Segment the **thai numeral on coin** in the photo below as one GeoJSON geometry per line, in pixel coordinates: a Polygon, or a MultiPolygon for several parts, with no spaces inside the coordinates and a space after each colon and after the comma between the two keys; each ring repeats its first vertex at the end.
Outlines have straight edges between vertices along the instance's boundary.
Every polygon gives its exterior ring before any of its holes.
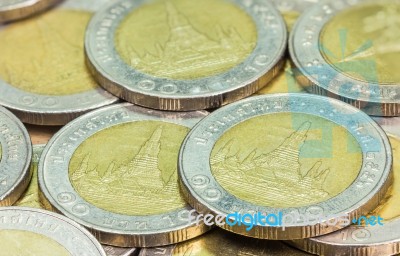
{"type": "Polygon", "coordinates": [[[348,239],[352,239],[356,241],[364,241],[368,240],[371,236],[371,232],[366,229],[362,228],[354,230],[348,229],[344,229],[346,230],[341,231],[343,241],[347,241],[348,239]]]}
{"type": "Polygon", "coordinates": [[[210,182],[210,180],[207,176],[201,175],[197,175],[195,176],[191,179],[193,186],[199,188],[203,188],[207,186],[210,182]]]}

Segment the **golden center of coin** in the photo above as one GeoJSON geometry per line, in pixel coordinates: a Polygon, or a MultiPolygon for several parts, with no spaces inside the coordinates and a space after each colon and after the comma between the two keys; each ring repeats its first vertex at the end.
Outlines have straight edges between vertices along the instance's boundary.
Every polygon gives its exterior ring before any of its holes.
{"type": "Polygon", "coordinates": [[[341,72],[352,78],[368,82],[378,82],[381,84],[396,84],[400,83],[400,74],[397,68],[400,55],[400,4],[387,1],[379,3],[360,5],[353,7],[334,16],[326,25],[320,35],[320,49],[327,62],[341,72]]]}
{"type": "Polygon", "coordinates": [[[334,197],[349,187],[357,177],[362,167],[362,154],[360,146],[352,135],[344,128],[326,119],[311,115],[292,113],[278,113],[252,118],[237,125],[226,132],[216,143],[212,151],[210,163],[213,174],[220,185],[231,194],[242,200],[258,205],[278,208],[299,207],[316,204],[334,197]]]}
{"type": "Polygon", "coordinates": [[[97,87],[96,83],[93,79],[85,66],[83,45],[86,25],[91,17],[91,13],[83,11],[61,10],[56,10],[8,26],[0,30],[0,78],[14,87],[24,91],[36,94],[58,96],[75,94],[88,91],[97,87]]]}
{"type": "Polygon", "coordinates": [[[400,217],[400,204],[398,203],[400,199],[400,139],[390,136],[389,135],[389,139],[391,143],[393,154],[393,173],[394,175],[392,187],[388,193],[386,199],[372,214],[376,216],[380,216],[386,221],[388,221],[400,217]]]}
{"type": "Polygon", "coordinates": [[[173,211],[187,206],[179,192],[177,170],[177,162],[180,145],[189,131],[187,127],[169,123],[156,121],[137,121],[114,126],[96,133],[81,144],[74,153],[70,163],[69,170],[70,180],[75,190],[88,202],[104,210],[120,214],[131,215],[155,215],[173,211]]]}
{"type": "Polygon", "coordinates": [[[17,230],[0,230],[0,249],[1,247],[0,255],[22,255],[26,256],[45,255],[70,256],[70,254],[64,247],[54,240],[43,235],[27,231],[17,230]]]}
{"type": "MultiPolygon", "coordinates": [[[[38,159],[32,159],[31,166],[32,177],[28,187],[27,189],[17,202],[13,205],[16,206],[24,207],[39,208],[45,208],[41,205],[39,197],[38,174],[38,159]]],[[[39,157],[37,156],[32,156],[35,157],[39,157]]]]}
{"type": "Polygon", "coordinates": [[[117,30],[115,37],[116,48],[124,61],[134,68],[144,73],[159,77],[174,79],[196,79],[223,73],[243,62],[253,51],[257,43],[257,31],[255,23],[247,13],[234,4],[221,0],[206,0],[198,1],[176,0],[157,0],[149,4],[145,4],[135,10],[124,19],[117,30]]]}

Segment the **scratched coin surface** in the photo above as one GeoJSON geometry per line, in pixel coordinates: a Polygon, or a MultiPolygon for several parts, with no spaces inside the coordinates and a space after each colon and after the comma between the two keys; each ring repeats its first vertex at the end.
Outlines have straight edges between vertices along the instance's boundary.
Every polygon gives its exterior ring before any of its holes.
{"type": "Polygon", "coordinates": [[[14,204],[26,189],[31,178],[30,165],[32,154],[32,145],[27,131],[21,122],[10,112],[2,107],[0,107],[0,186],[0,206],[6,206],[14,204]]]}
{"type": "Polygon", "coordinates": [[[86,0],[84,5],[78,0],[68,0],[59,7],[53,10],[23,21],[0,28],[0,53],[2,57],[0,61],[0,104],[14,112],[23,122],[27,123],[45,125],[61,125],[86,112],[116,102],[116,98],[97,85],[87,69],[84,58],[84,37],[86,25],[94,11],[107,1],[86,0]]]}
{"type": "Polygon", "coordinates": [[[99,83],[110,92],[132,103],[152,108],[166,110],[192,110],[218,107],[253,94],[271,80],[282,66],[282,58],[285,52],[287,38],[285,24],[279,12],[268,1],[212,0],[196,1],[174,0],[142,0],[133,2],[128,0],[118,0],[95,15],[89,24],[86,35],[85,46],[89,67],[99,83]]]}
{"type": "MultiPolygon", "coordinates": [[[[357,214],[368,212],[376,207],[381,195],[387,191],[391,181],[391,159],[390,145],[384,132],[371,118],[361,111],[337,100],[308,94],[275,94],[255,97],[221,108],[202,120],[189,134],[181,147],[179,161],[179,174],[183,193],[188,202],[199,212],[225,216],[236,213],[245,214],[255,214],[283,216],[297,214],[307,215],[310,221],[299,217],[285,218],[286,222],[268,224],[256,223],[250,230],[245,224],[235,225],[222,224],[221,227],[233,232],[257,238],[285,240],[295,237],[310,237],[332,232],[350,224],[337,218],[338,225],[328,225],[335,215],[350,218],[357,214]]],[[[229,216],[228,221],[234,222],[233,216],[229,216]]]]}
{"type": "Polygon", "coordinates": [[[25,18],[32,15],[49,8],[53,5],[62,1],[63,0],[2,0],[0,3],[0,23],[3,23],[25,18]]]}
{"type": "Polygon", "coordinates": [[[399,53],[398,46],[400,39],[397,32],[399,28],[398,12],[400,14],[400,0],[391,1],[351,0],[340,0],[338,1],[326,1],[309,9],[300,19],[293,31],[289,44],[289,48],[292,59],[299,72],[298,81],[310,92],[340,99],[361,109],[370,115],[379,116],[400,116],[400,78],[396,69],[396,63],[399,53]]]}
{"type": "Polygon", "coordinates": [[[0,252],[0,256],[19,255],[55,255],[66,256],[77,255],[98,256],[107,256],[98,242],[87,230],[65,217],[58,214],[39,209],[20,207],[6,207],[0,209],[1,222],[0,223],[0,245],[2,249],[0,252]]]}
{"type": "Polygon", "coordinates": [[[39,164],[39,185],[45,205],[58,211],[93,231],[101,243],[124,247],[144,247],[171,244],[192,238],[205,232],[208,228],[201,224],[197,226],[194,220],[190,222],[188,213],[192,210],[180,196],[177,172],[177,162],[179,149],[184,138],[191,128],[207,114],[203,111],[193,112],[164,112],[147,109],[129,104],[121,104],[94,111],[68,124],[50,141],[39,164]]]}
{"type": "Polygon", "coordinates": [[[321,255],[362,255],[379,256],[400,254],[400,235],[398,231],[400,228],[400,207],[398,203],[400,196],[400,118],[393,118],[389,119],[381,118],[376,120],[384,129],[388,133],[393,152],[393,173],[394,175],[393,184],[391,188],[380,205],[367,216],[383,217],[382,225],[374,224],[353,225],[340,231],[323,236],[301,240],[296,240],[289,242],[296,246],[311,253],[321,255]]]}
{"type": "Polygon", "coordinates": [[[242,256],[246,255],[251,256],[305,256],[310,254],[297,250],[277,241],[263,240],[254,240],[256,239],[242,237],[232,233],[230,233],[221,229],[215,229],[206,234],[192,240],[170,246],[151,248],[144,248],[140,251],[139,256],[242,256]]]}

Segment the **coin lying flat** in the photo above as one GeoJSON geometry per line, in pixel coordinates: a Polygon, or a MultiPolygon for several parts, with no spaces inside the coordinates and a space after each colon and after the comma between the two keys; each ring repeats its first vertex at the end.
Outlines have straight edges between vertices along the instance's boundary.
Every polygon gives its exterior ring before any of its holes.
{"type": "Polygon", "coordinates": [[[391,158],[390,145],[384,132],[369,116],[345,103],[329,98],[306,94],[275,94],[267,96],[258,96],[229,105],[214,112],[199,123],[186,138],[181,148],[179,160],[179,176],[181,180],[181,188],[187,200],[199,213],[225,217],[225,223],[221,222],[221,227],[230,231],[251,237],[284,240],[293,237],[310,237],[329,233],[349,225],[340,216],[352,219],[356,215],[366,213],[375,208],[391,183],[391,158]]]}
{"type": "Polygon", "coordinates": [[[296,26],[290,39],[289,46],[292,59],[298,69],[299,75],[299,81],[309,92],[338,98],[359,108],[371,115],[378,116],[400,116],[400,78],[396,68],[399,53],[398,48],[399,40],[397,16],[400,11],[400,1],[378,1],[358,0],[352,1],[340,0],[325,2],[312,8],[302,16],[296,26]]]}
{"type": "Polygon", "coordinates": [[[45,146],[46,145],[34,145],[33,148],[32,162],[30,168],[31,168],[32,178],[27,189],[25,191],[19,200],[14,204],[15,206],[26,207],[37,208],[41,209],[45,207],[40,203],[39,197],[38,186],[37,174],[38,175],[37,171],[39,159],[42,152],[45,146]]]}
{"type": "Polygon", "coordinates": [[[4,256],[15,255],[52,255],[63,256],[76,255],[99,256],[97,255],[106,256],[98,241],[87,231],[77,224],[61,215],[38,209],[19,207],[6,207],[0,209],[0,213],[2,220],[0,223],[0,234],[1,238],[0,243],[1,248],[0,255],[4,256]]]}
{"type": "Polygon", "coordinates": [[[394,179],[392,187],[381,204],[369,215],[372,216],[380,216],[383,220],[383,226],[375,223],[375,225],[353,225],[347,228],[337,232],[323,236],[301,240],[296,240],[289,242],[297,247],[312,253],[320,255],[360,255],[379,256],[400,254],[400,236],[399,232],[400,228],[400,208],[398,203],[400,195],[400,118],[395,118],[391,120],[386,120],[382,119],[377,120],[389,134],[389,138],[393,149],[393,167],[394,179]],[[398,124],[388,126],[387,123],[392,123],[395,122],[398,124]],[[390,133],[396,129],[397,133],[390,133]]]}
{"type": "Polygon", "coordinates": [[[128,104],[107,107],[90,113],[64,127],[49,143],[39,164],[39,186],[46,206],[60,212],[91,230],[101,243],[124,247],[142,247],[163,245],[180,242],[197,236],[209,229],[203,225],[196,226],[194,221],[189,222],[188,212],[192,210],[180,196],[177,178],[177,159],[180,145],[190,128],[206,115],[206,112],[164,112],[146,109],[128,104]]]}
{"type": "Polygon", "coordinates": [[[63,125],[78,116],[88,111],[116,102],[116,98],[99,87],[90,74],[85,65],[83,45],[85,28],[93,12],[107,1],[91,1],[69,0],[58,8],[51,11],[14,24],[2,27],[0,31],[0,53],[2,57],[0,61],[0,105],[8,108],[25,123],[44,125],[63,125]]]}
{"type": "Polygon", "coordinates": [[[44,10],[63,0],[2,0],[0,4],[0,23],[3,23],[25,18],[39,12],[44,10]]]}
{"type": "Polygon", "coordinates": [[[292,248],[280,242],[276,241],[252,239],[253,238],[244,238],[234,234],[226,232],[221,229],[215,229],[206,234],[192,240],[178,244],[165,247],[149,248],[145,248],[141,250],[139,256],[238,256],[247,255],[270,256],[305,256],[310,254],[292,248]]]}
{"type": "Polygon", "coordinates": [[[130,102],[147,107],[165,110],[192,110],[218,107],[253,94],[271,80],[276,73],[282,66],[281,60],[284,54],[287,35],[284,22],[278,11],[267,1],[210,0],[198,1],[171,0],[165,1],[137,1],[119,0],[105,8],[94,16],[89,25],[86,33],[85,48],[89,66],[97,80],[106,90],[130,102]]]}
{"type": "Polygon", "coordinates": [[[10,112],[0,106],[0,206],[6,206],[11,205],[17,201],[28,185],[31,178],[31,175],[29,167],[32,156],[32,147],[28,133],[22,123],[10,112]]]}

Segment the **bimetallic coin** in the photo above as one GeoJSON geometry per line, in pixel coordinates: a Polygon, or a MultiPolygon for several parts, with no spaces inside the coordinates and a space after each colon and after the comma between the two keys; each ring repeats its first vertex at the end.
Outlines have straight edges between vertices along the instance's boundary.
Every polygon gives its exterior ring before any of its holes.
{"type": "Polygon", "coordinates": [[[97,85],[87,69],[84,60],[84,37],[85,29],[94,9],[108,1],[88,0],[90,1],[68,0],[58,8],[23,21],[0,28],[0,53],[2,57],[0,63],[0,105],[8,108],[25,123],[44,125],[63,125],[81,114],[100,107],[114,103],[117,99],[97,85]]]}
{"type": "Polygon", "coordinates": [[[184,138],[189,131],[208,112],[164,112],[147,109],[127,104],[121,104],[94,111],[68,124],[50,141],[39,164],[39,185],[45,205],[58,211],[92,231],[101,243],[124,247],[141,247],[156,246],[177,243],[197,236],[210,229],[201,223],[197,226],[195,221],[189,221],[189,211],[193,210],[188,206],[179,193],[177,170],[177,162],[179,149],[184,138]]]}
{"type": "Polygon", "coordinates": [[[271,3],[262,0],[248,1],[233,0],[225,1],[220,0],[188,1],[180,0],[156,1],[142,0],[133,2],[128,0],[119,0],[105,8],[94,16],[87,29],[85,47],[89,67],[99,83],[110,92],[132,103],[152,108],[166,110],[192,110],[218,107],[253,94],[268,83],[283,65],[281,60],[285,52],[287,35],[284,22],[281,16],[271,3]]]}
{"type": "Polygon", "coordinates": [[[299,72],[297,79],[310,92],[340,99],[361,109],[370,115],[379,116],[400,116],[400,77],[397,71],[397,61],[399,54],[398,47],[400,40],[398,31],[399,23],[397,18],[400,11],[400,0],[391,1],[353,0],[333,0],[324,2],[312,8],[303,15],[295,27],[290,39],[289,48],[292,59],[299,72]]]}
{"type": "Polygon", "coordinates": [[[79,256],[83,255],[92,256],[106,256],[98,241],[86,230],[77,224],[61,215],[38,209],[19,207],[6,207],[0,209],[0,215],[2,220],[0,223],[0,244],[1,248],[0,255],[36,255],[79,256]]]}
{"type": "Polygon", "coordinates": [[[269,256],[305,256],[310,254],[292,248],[278,241],[262,240],[242,237],[222,230],[223,229],[215,229],[208,233],[192,240],[178,244],[165,247],[149,248],[145,248],[141,250],[139,256],[242,256],[246,255],[269,256]]]}
{"type": "Polygon", "coordinates": [[[63,0],[2,0],[0,3],[0,23],[3,23],[25,18],[48,8],[63,0]]]}
{"type": "Polygon", "coordinates": [[[353,225],[347,228],[337,232],[323,236],[301,240],[296,240],[289,242],[293,245],[308,252],[320,255],[344,255],[377,256],[394,255],[400,253],[400,207],[398,203],[400,198],[400,118],[382,118],[377,120],[382,126],[386,132],[388,132],[393,151],[393,165],[394,181],[391,189],[386,195],[384,201],[368,216],[380,216],[383,220],[383,227],[377,223],[365,225],[353,225]]]}
{"type": "Polygon", "coordinates": [[[352,218],[367,213],[376,207],[391,183],[391,169],[392,159],[389,142],[384,132],[371,118],[361,111],[337,100],[308,94],[275,94],[255,97],[221,108],[202,120],[187,136],[181,148],[179,159],[179,174],[182,190],[187,200],[199,213],[225,216],[226,220],[220,227],[236,233],[257,238],[286,240],[296,237],[300,238],[316,236],[332,232],[349,225],[352,218]],[[261,219],[260,215],[268,218],[261,219]]]}
{"type": "Polygon", "coordinates": [[[305,11],[310,8],[317,3],[321,1],[319,0],[272,0],[272,1],[277,8],[282,14],[288,27],[288,30],[291,31],[295,23],[300,15],[305,11]]]}
{"type": "Polygon", "coordinates": [[[32,155],[32,145],[28,133],[22,123],[10,112],[2,107],[0,107],[0,206],[6,206],[14,204],[18,199],[27,187],[31,178],[31,173],[29,168],[32,155]]]}
{"type": "Polygon", "coordinates": [[[40,208],[44,208],[40,202],[39,198],[38,185],[38,177],[37,179],[38,171],[37,173],[38,164],[40,157],[41,154],[45,146],[46,145],[34,145],[33,148],[32,162],[30,168],[31,168],[32,178],[27,189],[26,190],[19,200],[13,205],[23,207],[40,208]]]}

